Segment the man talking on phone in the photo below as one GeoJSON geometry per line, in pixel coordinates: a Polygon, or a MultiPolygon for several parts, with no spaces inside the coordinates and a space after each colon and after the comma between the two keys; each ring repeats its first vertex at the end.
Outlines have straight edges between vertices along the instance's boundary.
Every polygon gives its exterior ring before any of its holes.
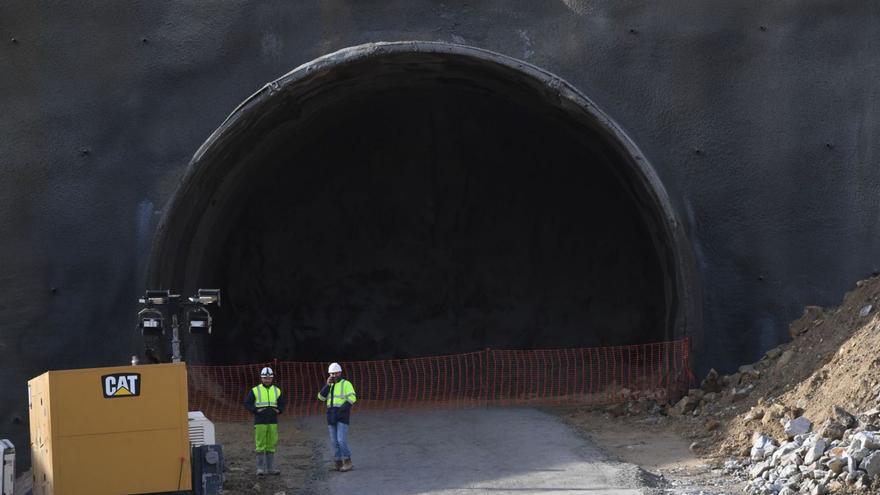
{"type": "Polygon", "coordinates": [[[326,402],[327,406],[327,420],[332,450],[334,451],[334,465],[332,470],[344,472],[350,471],[353,467],[351,460],[351,454],[347,440],[350,417],[350,410],[357,399],[352,383],[342,377],[342,367],[337,363],[332,363],[328,369],[329,376],[325,384],[317,396],[319,400],[326,402]]]}

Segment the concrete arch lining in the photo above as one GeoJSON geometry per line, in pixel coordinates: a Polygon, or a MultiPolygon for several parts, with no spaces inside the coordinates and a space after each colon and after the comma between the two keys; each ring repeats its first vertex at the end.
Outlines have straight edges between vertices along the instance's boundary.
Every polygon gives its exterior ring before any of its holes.
{"type": "Polygon", "coordinates": [[[518,103],[540,105],[540,111],[551,114],[575,134],[591,135],[592,142],[601,142],[622,166],[615,170],[645,219],[663,267],[667,309],[664,335],[668,338],[689,336],[698,349],[702,340],[701,297],[690,244],[661,181],[644,155],[626,133],[589,99],[559,77],[527,63],[483,49],[447,43],[412,41],[368,44],[344,49],[303,65],[263,87],[237,107],[196,152],[178,188],[165,209],[153,245],[148,274],[149,286],[188,290],[210,283],[211,247],[235,208],[228,197],[241,193],[241,185],[261,159],[265,143],[283,139],[344,94],[346,98],[394,87],[403,78],[408,84],[453,85],[496,97],[517,99],[518,103]]]}

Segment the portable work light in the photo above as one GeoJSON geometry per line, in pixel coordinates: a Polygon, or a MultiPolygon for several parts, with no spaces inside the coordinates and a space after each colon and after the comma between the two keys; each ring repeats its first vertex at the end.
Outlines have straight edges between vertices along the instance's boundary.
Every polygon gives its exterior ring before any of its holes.
{"type": "Polygon", "coordinates": [[[215,303],[220,306],[220,289],[198,289],[197,295],[189,298],[190,302],[198,304],[206,305],[210,304],[215,303]]]}
{"type": "Polygon", "coordinates": [[[153,305],[163,305],[169,302],[171,295],[169,290],[146,290],[144,297],[139,300],[140,304],[153,305]]]}
{"type": "Polygon", "coordinates": [[[209,311],[205,308],[199,307],[191,309],[187,312],[188,325],[190,334],[210,334],[212,327],[212,318],[209,311]]]}
{"type": "Polygon", "coordinates": [[[198,289],[195,296],[182,298],[180,294],[172,294],[170,290],[155,290],[151,289],[145,291],[145,295],[138,301],[146,307],[138,313],[138,325],[143,335],[151,337],[145,340],[145,352],[151,361],[160,362],[163,356],[155,356],[155,350],[162,347],[161,339],[156,339],[165,333],[164,315],[168,314],[170,319],[171,339],[171,362],[180,362],[182,358],[182,343],[179,333],[181,320],[185,321],[186,326],[191,334],[212,334],[212,316],[205,306],[215,303],[220,306],[220,289],[198,289]]]}
{"type": "Polygon", "coordinates": [[[138,313],[138,325],[143,335],[148,336],[158,336],[164,334],[164,318],[161,312],[155,309],[145,308],[138,313]]]}

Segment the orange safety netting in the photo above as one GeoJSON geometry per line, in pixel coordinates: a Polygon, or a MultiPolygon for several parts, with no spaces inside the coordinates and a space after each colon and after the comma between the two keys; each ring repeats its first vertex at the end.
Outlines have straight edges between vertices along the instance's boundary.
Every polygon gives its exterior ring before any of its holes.
{"type": "MultiPolygon", "coordinates": [[[[532,350],[488,350],[456,355],[389,360],[342,362],[345,378],[352,382],[357,392],[357,409],[466,407],[497,405],[577,403],[582,404],[607,404],[640,397],[671,401],[684,393],[694,380],[689,365],[689,342],[685,339],[677,341],[614,347],[532,350]]],[[[242,405],[250,389],[259,382],[259,370],[264,366],[273,366],[276,381],[287,401],[286,415],[297,416],[321,413],[326,407],[316,396],[326,381],[328,362],[289,362],[276,360],[272,362],[245,365],[188,367],[190,410],[199,410],[215,421],[247,420],[251,416],[242,405]]]]}

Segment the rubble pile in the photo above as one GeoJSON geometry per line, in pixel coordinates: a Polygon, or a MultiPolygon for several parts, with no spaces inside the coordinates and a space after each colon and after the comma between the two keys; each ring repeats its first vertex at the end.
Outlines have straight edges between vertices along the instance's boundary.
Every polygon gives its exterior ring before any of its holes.
{"type": "Polygon", "coordinates": [[[699,385],[672,405],[640,397],[610,410],[615,416],[649,414],[674,423],[681,434],[692,440],[691,449],[724,465],[726,471],[747,481],[746,492],[755,494],[828,493],[880,493],[880,325],[880,276],[858,282],[837,308],[806,307],[803,316],[791,324],[789,342],[769,350],[756,362],[740,366],[736,371],[725,375],[711,369],[699,385]]]}
{"type": "Polygon", "coordinates": [[[758,431],[754,433],[749,457],[742,460],[731,459],[725,462],[725,472],[730,473],[746,474],[748,481],[745,492],[754,495],[791,495],[797,493],[815,494],[865,492],[880,485],[880,409],[874,408],[856,417],[839,406],[832,409],[833,419],[829,418],[818,428],[805,416],[784,420],[784,437],[776,438],[765,435],[758,431]]]}

